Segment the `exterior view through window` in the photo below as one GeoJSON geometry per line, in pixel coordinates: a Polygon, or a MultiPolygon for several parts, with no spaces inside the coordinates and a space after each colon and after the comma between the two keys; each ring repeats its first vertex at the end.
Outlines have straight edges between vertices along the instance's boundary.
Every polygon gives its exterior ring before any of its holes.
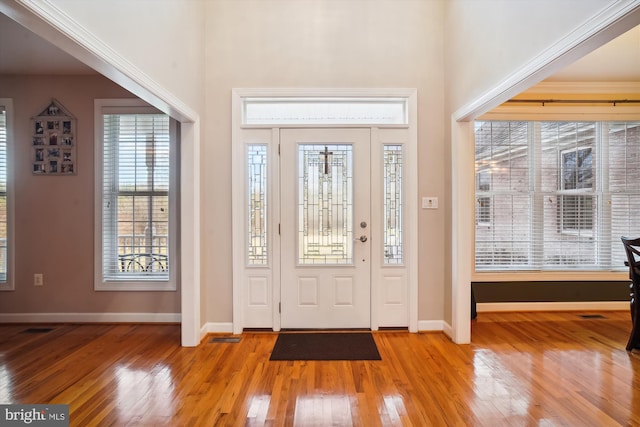
{"type": "Polygon", "coordinates": [[[171,264],[169,247],[170,201],[170,156],[171,150],[169,124],[169,117],[163,114],[103,114],[104,134],[103,159],[103,276],[105,280],[147,280],[168,281],[171,264]]]}
{"type": "Polygon", "coordinates": [[[637,214],[640,208],[640,122],[476,121],[475,126],[476,209],[475,242],[475,266],[477,271],[522,270],[624,270],[625,257],[620,236],[640,236],[640,218],[637,214]]]}

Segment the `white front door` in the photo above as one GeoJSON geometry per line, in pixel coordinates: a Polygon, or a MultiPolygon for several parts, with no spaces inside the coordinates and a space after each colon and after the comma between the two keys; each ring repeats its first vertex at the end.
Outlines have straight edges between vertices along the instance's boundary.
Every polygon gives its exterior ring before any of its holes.
{"type": "Polygon", "coordinates": [[[369,328],[371,324],[371,256],[370,159],[371,129],[310,129],[282,129],[280,134],[281,232],[281,327],[294,329],[349,328],[369,328]]]}

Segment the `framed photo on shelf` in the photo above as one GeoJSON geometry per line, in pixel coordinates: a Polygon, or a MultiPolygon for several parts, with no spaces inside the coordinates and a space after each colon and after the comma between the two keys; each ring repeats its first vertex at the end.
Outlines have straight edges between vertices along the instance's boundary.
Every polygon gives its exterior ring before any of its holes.
{"type": "Polygon", "coordinates": [[[75,175],[77,171],[76,142],[76,119],[60,104],[54,99],[41,113],[32,119],[32,174],[37,175],[75,175]]]}

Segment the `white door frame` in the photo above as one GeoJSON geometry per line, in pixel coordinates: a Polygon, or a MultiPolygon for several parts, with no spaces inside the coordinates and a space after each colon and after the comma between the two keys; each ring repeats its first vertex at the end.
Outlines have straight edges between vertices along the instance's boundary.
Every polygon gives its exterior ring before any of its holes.
{"type": "MultiPolygon", "coordinates": [[[[233,276],[233,333],[240,334],[245,327],[271,328],[276,331],[280,330],[280,315],[278,309],[280,301],[280,240],[277,233],[280,214],[278,145],[281,127],[323,127],[316,125],[243,125],[243,99],[248,98],[373,98],[406,98],[408,125],[373,125],[369,124],[331,125],[326,127],[371,127],[372,144],[393,143],[393,139],[387,140],[395,129],[403,129],[407,139],[404,144],[405,156],[404,204],[405,238],[404,244],[405,258],[404,271],[406,283],[406,316],[409,330],[416,333],[418,329],[418,237],[417,101],[417,90],[411,89],[233,89],[232,94],[232,196],[233,276]],[[246,146],[253,143],[267,145],[268,157],[268,178],[271,182],[267,199],[268,210],[268,227],[270,260],[266,266],[248,268],[246,264],[245,221],[246,216],[245,197],[246,181],[245,172],[246,146]]],[[[376,281],[372,279],[371,329],[376,330],[380,324],[378,303],[380,288],[376,281]]]]}

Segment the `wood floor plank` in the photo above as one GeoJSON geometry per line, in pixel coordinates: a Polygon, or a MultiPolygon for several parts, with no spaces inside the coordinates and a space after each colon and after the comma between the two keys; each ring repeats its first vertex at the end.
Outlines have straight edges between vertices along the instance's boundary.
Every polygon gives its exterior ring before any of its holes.
{"type": "Polygon", "coordinates": [[[631,325],[629,312],[482,313],[472,325],[472,345],[455,345],[443,333],[374,332],[382,361],[269,361],[269,356],[278,334],[270,332],[246,332],[237,343],[210,342],[206,338],[198,348],[181,348],[179,325],[48,325],[50,332],[28,333],[26,325],[0,325],[0,403],[69,403],[72,426],[401,426],[502,426],[525,425],[579,426],[640,426],[640,353],[624,351],[631,325]],[[582,318],[578,314],[600,314],[603,318],[582,318]]]}

